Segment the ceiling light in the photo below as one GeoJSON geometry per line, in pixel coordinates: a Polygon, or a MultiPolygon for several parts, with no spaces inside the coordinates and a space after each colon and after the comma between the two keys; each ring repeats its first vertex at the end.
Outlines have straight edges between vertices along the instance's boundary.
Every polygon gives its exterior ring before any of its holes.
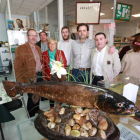
{"type": "Polygon", "coordinates": [[[128,80],[131,79],[129,78],[131,77],[128,77],[124,79],[128,80]]]}
{"type": "Polygon", "coordinates": [[[131,15],[134,17],[140,17],[140,14],[133,14],[135,15],[131,15]]]}
{"type": "Polygon", "coordinates": [[[110,8],[113,9],[114,9],[114,7],[110,8]]]}
{"type": "Polygon", "coordinates": [[[100,13],[100,16],[105,15],[104,13],[100,13]]]}

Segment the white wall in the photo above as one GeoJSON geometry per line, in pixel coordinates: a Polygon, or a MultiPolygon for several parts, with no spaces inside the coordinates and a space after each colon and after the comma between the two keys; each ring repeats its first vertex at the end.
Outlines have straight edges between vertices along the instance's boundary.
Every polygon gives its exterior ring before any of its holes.
{"type": "Polygon", "coordinates": [[[6,30],[7,32],[6,28],[5,19],[5,15],[2,13],[0,13],[0,41],[7,41],[7,33],[6,30]]]}
{"type": "MultiPolygon", "coordinates": [[[[15,29],[15,30],[19,30],[18,26],[16,22],[16,19],[21,19],[23,22],[24,30],[26,30],[26,26],[25,28],[26,24],[26,16],[28,20],[29,18],[29,16],[15,15],[11,15],[12,20],[14,21],[15,29]]],[[[29,25],[29,20],[28,23],[29,25]]]]}
{"type": "Polygon", "coordinates": [[[121,37],[129,37],[135,34],[136,34],[137,30],[137,21],[135,20],[136,21],[124,22],[116,23],[116,35],[117,35],[121,37]]]}

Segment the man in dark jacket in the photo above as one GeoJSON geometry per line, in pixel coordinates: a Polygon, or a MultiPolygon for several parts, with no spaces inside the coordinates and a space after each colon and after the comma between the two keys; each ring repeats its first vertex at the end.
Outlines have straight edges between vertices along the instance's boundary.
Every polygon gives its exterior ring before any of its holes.
{"type": "Polygon", "coordinates": [[[123,57],[126,53],[128,51],[131,49],[132,49],[133,42],[135,39],[135,35],[133,35],[132,37],[131,35],[130,41],[130,45],[128,46],[123,47],[119,54],[120,61],[121,61],[123,57]]]}
{"type": "Polygon", "coordinates": [[[41,40],[37,43],[35,44],[41,48],[41,53],[42,53],[47,50],[48,50],[47,39],[48,41],[48,36],[46,32],[44,31],[43,31],[39,33],[40,39],[41,40]]]}

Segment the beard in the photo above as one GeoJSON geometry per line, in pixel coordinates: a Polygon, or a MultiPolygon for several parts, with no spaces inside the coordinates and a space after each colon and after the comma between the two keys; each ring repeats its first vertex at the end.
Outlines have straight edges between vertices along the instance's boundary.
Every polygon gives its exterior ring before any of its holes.
{"type": "Polygon", "coordinates": [[[64,36],[63,39],[64,40],[69,40],[69,34],[68,36],[64,36]]]}

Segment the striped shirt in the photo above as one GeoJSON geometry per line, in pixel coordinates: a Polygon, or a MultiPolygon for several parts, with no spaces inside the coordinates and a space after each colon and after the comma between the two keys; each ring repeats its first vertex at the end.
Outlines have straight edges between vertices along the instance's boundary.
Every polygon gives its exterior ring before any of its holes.
{"type": "Polygon", "coordinates": [[[91,50],[96,47],[95,46],[94,40],[88,39],[87,39],[82,43],[78,40],[77,40],[72,43],[71,50],[71,61],[73,61],[71,68],[71,69],[73,68],[77,69],[82,68],[90,68],[91,66],[91,50]]]}

